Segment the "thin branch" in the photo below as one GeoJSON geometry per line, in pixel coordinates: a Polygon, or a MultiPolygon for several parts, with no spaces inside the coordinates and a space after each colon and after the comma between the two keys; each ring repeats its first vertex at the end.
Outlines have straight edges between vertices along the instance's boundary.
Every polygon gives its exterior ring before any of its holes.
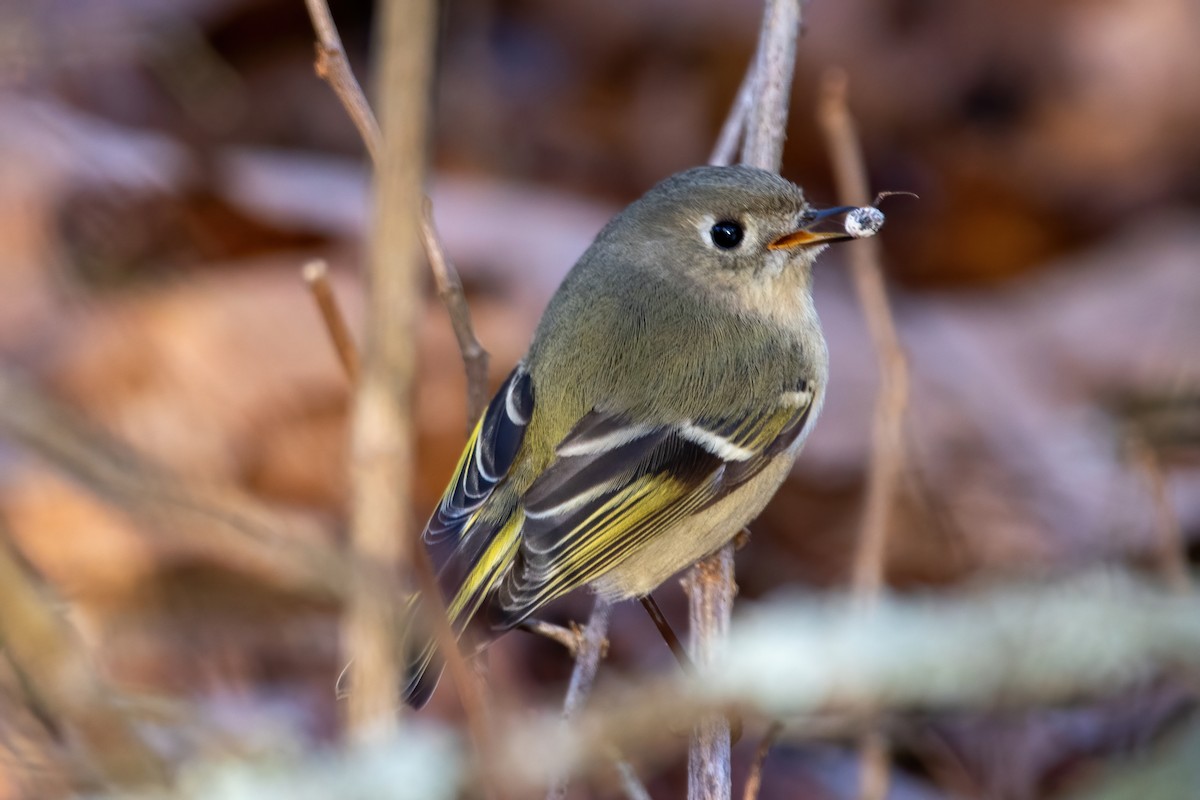
{"type": "MultiPolygon", "coordinates": [[[[596,676],[600,660],[606,647],[607,633],[611,612],[611,604],[598,596],[584,632],[584,636],[575,663],[564,702],[562,720],[565,729],[579,716],[596,676]]],[[[563,800],[566,796],[569,775],[563,772],[552,784],[546,796],[547,800],[563,800]]]]}
{"type": "Polygon", "coordinates": [[[325,261],[319,259],[308,262],[302,269],[302,275],[308,286],[321,315],[335,352],[351,385],[356,385],[359,379],[360,367],[358,352],[344,317],[341,312],[328,277],[328,267],[325,261]]]}
{"type": "MultiPolygon", "coordinates": [[[[734,579],[734,549],[732,541],[692,568],[688,575],[691,658],[698,668],[703,669],[718,658],[727,639],[736,587],[734,579]]],[[[688,800],[730,800],[732,789],[731,745],[730,719],[726,714],[707,716],[698,722],[693,729],[689,752],[688,800]]]]}
{"type": "MultiPolygon", "coordinates": [[[[851,578],[858,602],[868,605],[875,602],[883,585],[889,521],[904,461],[902,427],[909,394],[909,372],[887,298],[878,242],[870,238],[847,244],[855,288],[866,317],[879,368],[881,384],[874,415],[864,515],[851,578]]],[[[871,203],[865,164],[854,121],[847,106],[847,77],[837,70],[825,75],[818,115],[834,167],[840,200],[843,204],[861,206],[871,203]]],[[[859,740],[862,754],[860,800],[880,800],[887,794],[890,757],[886,736],[875,725],[859,740]]]]}
{"type": "Polygon", "coordinates": [[[770,724],[757,749],[744,787],[743,800],[757,800],[761,788],[762,774],[766,759],[772,747],[784,728],[782,723],[775,721],[770,724]]]}
{"type": "Polygon", "coordinates": [[[889,740],[876,715],[871,715],[867,727],[858,737],[860,762],[859,769],[859,800],[884,800],[888,795],[891,776],[891,748],[889,740]]]}
{"type": "Polygon", "coordinates": [[[326,0],[304,0],[317,36],[315,70],[317,75],[332,87],[357,129],[372,160],[378,164],[383,148],[383,135],[362,89],[353,73],[326,0]]]}
{"type": "Polygon", "coordinates": [[[518,628],[532,634],[544,637],[563,646],[573,658],[577,656],[582,646],[584,636],[582,631],[574,627],[568,628],[536,619],[530,618],[519,624],[518,628]]]}
{"type": "Polygon", "coordinates": [[[420,228],[422,243],[435,278],[439,295],[448,312],[462,356],[467,380],[467,428],[469,434],[482,415],[488,400],[488,369],[489,355],[476,338],[462,284],[457,272],[446,258],[443,244],[433,224],[431,204],[427,199],[423,206],[420,228]]]}
{"type": "MultiPolygon", "coordinates": [[[[420,216],[422,207],[427,123],[429,115],[427,88],[431,79],[436,10],[433,0],[390,1],[381,6],[380,56],[377,62],[383,141],[376,160],[375,215],[370,248],[364,367],[355,393],[351,432],[351,546],[363,562],[376,564],[383,573],[394,571],[404,585],[412,576],[412,541],[417,535],[411,521],[415,441],[412,420],[415,367],[414,342],[419,305],[420,216]]],[[[348,704],[348,723],[354,734],[373,736],[393,729],[399,704],[397,675],[401,674],[398,610],[389,597],[360,587],[353,592],[346,612],[343,644],[350,666],[352,691],[348,704]]]]}
{"type": "Polygon", "coordinates": [[[797,46],[797,38],[801,22],[801,0],[767,0],[757,52],[761,67],[756,71],[759,77],[754,83],[754,102],[748,119],[742,158],[746,164],[778,172],[782,158],[797,46]]]}

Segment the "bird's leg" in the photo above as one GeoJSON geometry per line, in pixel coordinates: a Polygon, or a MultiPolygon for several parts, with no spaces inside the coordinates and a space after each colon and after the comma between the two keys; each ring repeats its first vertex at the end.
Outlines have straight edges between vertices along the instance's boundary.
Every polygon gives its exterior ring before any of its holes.
{"type": "Polygon", "coordinates": [[[752,534],[748,527],[743,527],[734,537],[733,541],[735,550],[741,551],[740,550],[749,543],[752,534]]]}
{"type": "MultiPolygon", "coordinates": [[[[652,595],[648,594],[640,599],[641,604],[648,614],[680,665],[681,669],[689,676],[696,673],[695,665],[688,654],[652,595]]],[[[731,727],[731,742],[736,743],[740,740],[743,729],[743,724],[740,715],[733,713],[729,716],[731,727]]]]}
{"type": "Polygon", "coordinates": [[[694,664],[665,616],[651,594],[647,594],[639,599],[641,603],[685,673],[692,676],[696,672],[694,664]]]}

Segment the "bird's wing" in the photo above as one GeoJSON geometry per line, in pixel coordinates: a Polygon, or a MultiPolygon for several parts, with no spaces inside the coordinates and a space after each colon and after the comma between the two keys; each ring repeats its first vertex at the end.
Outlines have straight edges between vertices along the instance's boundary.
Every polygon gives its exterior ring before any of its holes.
{"type": "Polygon", "coordinates": [[[523,496],[523,523],[517,562],[500,587],[497,599],[503,616],[499,623],[513,625],[543,604],[600,576],[658,533],[715,502],[755,476],[800,437],[812,409],[813,393],[806,389],[786,393],[761,410],[720,419],[685,420],[665,425],[640,424],[597,410],[586,415],[557,447],[555,459],[523,496]]]}
{"type": "MultiPolygon", "coordinates": [[[[441,572],[441,580],[453,593],[447,608],[449,619],[461,631],[495,589],[515,558],[523,519],[519,508],[510,514],[481,514],[514,466],[533,413],[534,399],[531,377],[523,365],[518,365],[491,400],[465,447],[449,485],[423,531],[423,539],[434,547],[441,545],[450,550],[441,572]]],[[[407,702],[419,707],[429,698],[441,672],[436,666],[436,646],[432,637],[409,631],[408,678],[403,691],[407,702]]],[[[414,609],[421,600],[418,595],[409,600],[414,609]]],[[[421,616],[412,612],[410,619],[421,616]]]]}
{"type": "Polygon", "coordinates": [[[442,550],[441,583],[451,592],[448,610],[451,621],[463,626],[473,617],[489,594],[494,590],[516,556],[522,520],[519,508],[509,515],[483,513],[514,465],[533,414],[534,394],[531,378],[524,365],[518,365],[493,397],[468,441],[446,490],[423,531],[423,539],[436,550],[442,550]]]}
{"type": "Polygon", "coordinates": [[[511,468],[521,444],[533,412],[534,401],[531,378],[522,366],[518,366],[506,380],[490,403],[467,444],[447,489],[424,530],[423,537],[428,543],[437,543],[449,537],[461,538],[470,526],[470,522],[511,468]]]}

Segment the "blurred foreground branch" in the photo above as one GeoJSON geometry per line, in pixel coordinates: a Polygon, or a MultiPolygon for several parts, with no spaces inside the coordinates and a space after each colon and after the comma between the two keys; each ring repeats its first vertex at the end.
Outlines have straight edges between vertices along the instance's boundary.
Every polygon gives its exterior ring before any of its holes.
{"type": "MultiPolygon", "coordinates": [[[[351,543],[361,561],[375,566],[383,575],[397,574],[403,582],[411,581],[411,550],[417,535],[411,524],[411,499],[415,454],[412,412],[419,285],[417,264],[420,250],[418,224],[422,203],[435,10],[433,0],[389,1],[381,6],[378,70],[383,141],[377,160],[362,374],[355,392],[351,429],[351,543]]],[[[399,704],[397,676],[402,675],[402,644],[396,635],[402,624],[392,598],[365,587],[354,590],[347,610],[343,641],[352,677],[347,720],[353,732],[374,734],[392,727],[399,704]]]]}
{"type": "MultiPolygon", "coordinates": [[[[417,607],[425,613],[427,626],[433,630],[436,643],[450,673],[463,706],[474,737],[481,745],[488,740],[486,729],[486,707],[477,676],[469,667],[459,647],[458,639],[449,622],[444,598],[437,580],[435,568],[419,537],[413,537],[413,569],[419,590],[427,602],[417,607]]],[[[305,266],[302,273],[310,289],[347,378],[352,387],[357,385],[360,371],[358,353],[327,277],[327,269],[323,261],[314,261],[305,266]]],[[[556,627],[547,625],[552,631],[540,631],[549,637],[561,633],[556,627]]],[[[373,591],[372,586],[365,586],[359,591],[373,591]]],[[[387,576],[381,576],[378,580],[387,581],[387,576]]]]}
{"type": "MultiPolygon", "coordinates": [[[[885,596],[868,609],[849,597],[792,596],[761,605],[737,619],[723,655],[692,678],[678,673],[599,696],[567,731],[557,713],[530,720],[526,711],[509,723],[498,762],[504,769],[487,773],[488,787],[516,795],[542,791],[566,769],[576,778],[608,774],[612,746],[648,765],[672,756],[680,746],[674,731],[732,707],[774,718],[810,720],[816,715],[899,710],[1010,709],[1074,701],[1143,682],[1168,669],[1200,673],[1200,598],[1176,594],[1119,572],[1100,572],[1042,582],[900,598],[885,596]]],[[[363,768],[359,749],[321,761],[213,771],[207,780],[192,780],[178,797],[211,797],[235,778],[245,789],[241,796],[310,796],[299,789],[319,785],[329,797],[370,790],[382,796],[436,800],[472,792],[461,781],[483,779],[480,772],[463,768],[470,759],[447,731],[427,726],[402,731],[399,738],[382,745],[372,762],[389,767],[363,768]]],[[[1194,765],[1194,750],[1169,751],[1163,756],[1194,765]]]]}

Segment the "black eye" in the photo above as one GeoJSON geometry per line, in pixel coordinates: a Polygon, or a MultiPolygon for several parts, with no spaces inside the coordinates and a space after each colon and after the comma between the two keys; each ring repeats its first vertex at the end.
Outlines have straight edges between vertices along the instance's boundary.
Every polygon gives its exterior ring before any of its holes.
{"type": "Polygon", "coordinates": [[[736,247],[742,242],[744,235],[744,230],[739,223],[729,220],[725,220],[715,223],[709,231],[714,244],[721,249],[732,249],[736,247]]]}

